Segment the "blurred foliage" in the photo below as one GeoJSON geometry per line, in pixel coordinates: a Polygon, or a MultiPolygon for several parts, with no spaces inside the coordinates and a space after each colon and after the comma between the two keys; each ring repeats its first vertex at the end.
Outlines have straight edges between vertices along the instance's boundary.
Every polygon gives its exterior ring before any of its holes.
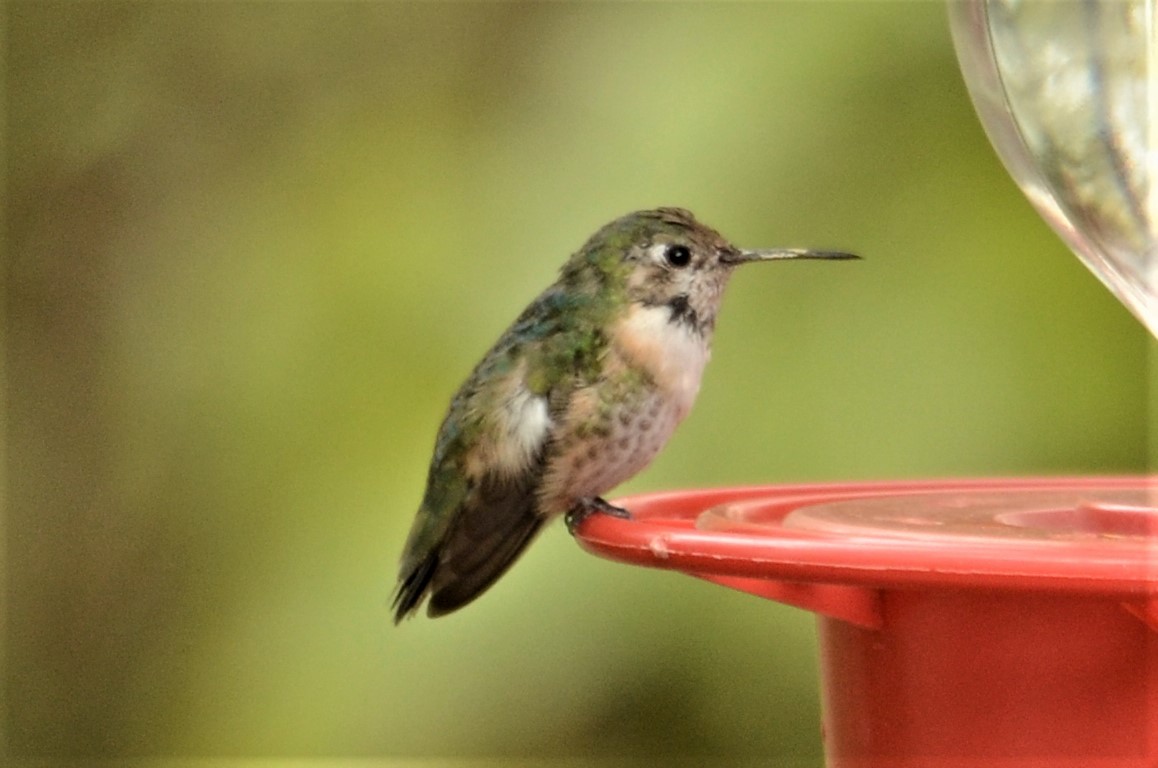
{"type": "Polygon", "coordinates": [[[421,493],[430,448],[447,399],[479,355],[593,229],[628,210],[663,204],[686,206],[745,246],[807,245],[856,249],[866,262],[751,267],[733,280],[698,407],[654,466],[620,492],[717,484],[962,475],[1140,471],[1147,465],[1147,336],[1035,215],[990,150],[962,86],[940,4],[795,4],[59,3],[5,3],[7,100],[7,743],[12,757],[242,756],[545,759],[651,764],[659,754],[820,765],[814,633],[809,615],[673,574],[624,567],[583,554],[558,525],[481,601],[448,618],[391,627],[387,607],[399,550],[421,493]]]}

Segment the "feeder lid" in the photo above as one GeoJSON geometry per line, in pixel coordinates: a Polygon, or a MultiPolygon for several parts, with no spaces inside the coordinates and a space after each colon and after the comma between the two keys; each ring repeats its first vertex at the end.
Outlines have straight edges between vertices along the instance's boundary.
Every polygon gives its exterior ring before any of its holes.
{"type": "Polygon", "coordinates": [[[676,570],[786,602],[808,603],[789,594],[808,585],[871,587],[975,588],[1080,593],[1136,599],[1158,593],[1158,477],[1108,477],[778,486],[685,491],[638,496],[617,502],[634,513],[632,521],[596,514],[579,526],[576,538],[590,552],[628,563],[676,570]]]}

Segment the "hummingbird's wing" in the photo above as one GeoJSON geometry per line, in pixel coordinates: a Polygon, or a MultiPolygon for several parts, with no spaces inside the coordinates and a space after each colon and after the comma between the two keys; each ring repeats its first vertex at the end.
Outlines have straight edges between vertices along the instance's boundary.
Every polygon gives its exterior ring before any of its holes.
{"type": "Polygon", "coordinates": [[[575,314],[556,310],[555,303],[570,299],[550,290],[532,304],[484,358],[454,398],[439,433],[422,506],[407,543],[394,604],[396,622],[417,609],[428,594],[430,616],[446,614],[473,600],[500,577],[533,539],[545,521],[538,509],[538,492],[549,451],[555,409],[579,383],[573,357],[592,354],[591,343],[577,344],[575,314]]]}
{"type": "Polygon", "coordinates": [[[428,612],[429,616],[439,616],[453,611],[471,601],[502,576],[536,535],[545,521],[536,511],[534,487],[537,482],[530,473],[507,480],[494,474],[487,474],[481,481],[475,494],[460,510],[451,536],[446,538],[439,555],[439,566],[432,575],[428,612]]]}
{"type": "MultiPolygon", "coordinates": [[[[530,426],[519,427],[511,420],[520,418],[513,404],[478,407],[477,401],[489,399],[501,382],[491,382],[480,388],[472,385],[473,377],[456,397],[440,431],[424,497],[405,549],[395,603],[396,621],[415,611],[429,594],[429,615],[442,615],[466,604],[496,580],[532,539],[544,521],[536,513],[536,492],[547,440],[545,417],[541,433],[534,435],[530,426]]],[[[535,409],[535,400],[524,398],[527,409],[535,409]]]]}

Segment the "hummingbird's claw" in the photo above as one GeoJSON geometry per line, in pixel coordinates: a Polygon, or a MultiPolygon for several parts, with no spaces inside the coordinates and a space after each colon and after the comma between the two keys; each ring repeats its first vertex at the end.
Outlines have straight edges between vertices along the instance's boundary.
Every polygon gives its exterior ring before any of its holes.
{"type": "Polygon", "coordinates": [[[598,513],[607,514],[622,519],[632,519],[631,513],[626,509],[615,506],[600,497],[582,499],[565,514],[565,521],[568,531],[573,535],[580,524],[593,514],[598,513]]]}

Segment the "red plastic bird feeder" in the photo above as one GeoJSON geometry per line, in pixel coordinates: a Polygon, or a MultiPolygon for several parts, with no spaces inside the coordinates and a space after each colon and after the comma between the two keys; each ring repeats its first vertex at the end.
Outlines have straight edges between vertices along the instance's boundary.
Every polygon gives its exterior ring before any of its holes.
{"type": "Polygon", "coordinates": [[[578,541],[590,552],[625,563],[670,569],[815,612],[819,623],[825,751],[829,768],[1153,768],[1158,765],[1158,526],[1155,477],[961,481],[736,488],[645,495],[620,501],[636,515],[633,521],[595,514],[578,528],[578,541]]]}

